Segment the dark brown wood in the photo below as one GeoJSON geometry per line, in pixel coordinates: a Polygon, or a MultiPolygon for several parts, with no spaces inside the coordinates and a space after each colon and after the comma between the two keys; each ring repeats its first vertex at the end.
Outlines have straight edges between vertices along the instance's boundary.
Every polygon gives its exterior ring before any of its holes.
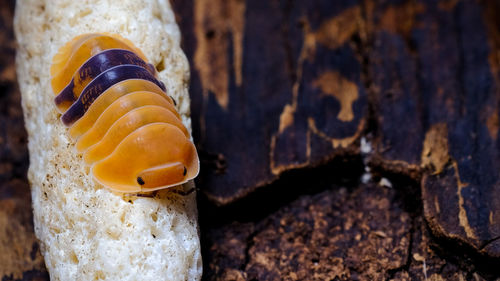
{"type": "Polygon", "coordinates": [[[410,38],[415,21],[416,12],[424,8],[409,1],[399,4],[394,4],[390,2],[380,5],[368,6],[366,23],[368,34],[367,43],[367,79],[369,83],[369,91],[376,124],[372,144],[375,151],[370,157],[370,162],[372,166],[381,168],[392,172],[406,174],[416,179],[421,175],[420,162],[424,132],[422,116],[423,107],[422,102],[424,98],[420,91],[418,77],[419,66],[415,58],[416,54],[410,38]]]}
{"type": "Polygon", "coordinates": [[[500,93],[498,67],[498,23],[491,11],[499,11],[491,0],[488,7],[476,1],[409,1],[402,4],[377,7],[372,11],[370,24],[373,47],[369,55],[369,74],[377,124],[374,142],[376,152],[371,159],[373,166],[394,172],[406,174],[418,180],[423,174],[422,189],[425,216],[435,234],[462,242],[489,256],[500,257],[500,189],[499,178],[500,164],[498,134],[498,121],[500,93]]]}
{"type": "Polygon", "coordinates": [[[191,63],[191,87],[193,134],[201,154],[202,168],[198,184],[206,195],[218,204],[226,204],[244,196],[257,188],[275,181],[283,172],[303,167],[314,167],[337,156],[358,153],[357,143],[367,123],[367,99],[361,78],[362,66],[355,41],[360,35],[362,11],[358,1],[201,1],[174,1],[184,40],[183,47],[191,63]]]}
{"type": "Polygon", "coordinates": [[[478,274],[474,268],[452,262],[443,258],[441,253],[433,249],[431,240],[424,221],[421,217],[414,217],[414,210],[407,210],[408,206],[402,199],[405,188],[396,183],[391,190],[369,184],[349,189],[337,187],[311,196],[303,196],[264,218],[253,222],[233,223],[218,227],[214,227],[204,234],[206,246],[204,257],[206,259],[205,276],[207,280],[398,280],[483,280],[491,276],[478,274]]]}
{"type": "Polygon", "coordinates": [[[373,170],[401,174],[422,182],[424,214],[435,235],[447,237],[461,242],[488,256],[500,257],[500,202],[498,178],[500,164],[498,140],[499,112],[499,26],[495,11],[499,11],[497,1],[352,1],[210,1],[199,1],[174,1],[184,39],[183,46],[191,60],[192,72],[191,95],[194,136],[202,155],[203,165],[198,185],[207,196],[218,204],[229,203],[278,178],[283,172],[304,167],[312,167],[336,157],[359,153],[358,140],[363,135],[372,143],[373,153],[364,153],[373,170]],[[367,101],[372,114],[368,116],[367,101]]]}

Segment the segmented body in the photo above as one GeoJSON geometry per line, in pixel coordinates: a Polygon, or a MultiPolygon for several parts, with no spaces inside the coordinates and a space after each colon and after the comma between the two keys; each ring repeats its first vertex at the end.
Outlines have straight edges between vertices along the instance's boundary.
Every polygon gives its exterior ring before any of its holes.
{"type": "Polygon", "coordinates": [[[199,169],[198,155],[187,130],[182,123],[173,100],[165,92],[165,85],[158,80],[155,68],[147,62],[144,54],[129,41],[117,35],[97,34],[84,34],[75,38],[60,49],[54,57],[51,69],[51,82],[55,95],[55,103],[58,110],[62,113],[61,120],[69,129],[70,136],[75,139],[77,151],[83,154],[84,161],[91,166],[90,171],[96,181],[113,190],[121,192],[145,192],[166,188],[184,183],[197,176],[199,169]]]}

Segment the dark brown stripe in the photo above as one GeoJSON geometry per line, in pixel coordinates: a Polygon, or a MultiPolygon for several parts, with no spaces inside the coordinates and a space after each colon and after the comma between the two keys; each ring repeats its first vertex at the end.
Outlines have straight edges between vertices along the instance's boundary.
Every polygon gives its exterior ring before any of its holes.
{"type": "MultiPolygon", "coordinates": [[[[61,119],[63,123],[67,126],[71,125],[84,115],[87,110],[97,97],[98,97],[107,89],[118,82],[129,79],[141,79],[150,81],[156,84],[165,92],[165,87],[163,83],[155,78],[149,71],[142,67],[134,65],[120,65],[109,69],[99,75],[87,85],[80,96],[62,116],[61,119]]],[[[73,102],[73,96],[68,97],[57,96],[55,101],[57,105],[67,102],[73,102]]]]}

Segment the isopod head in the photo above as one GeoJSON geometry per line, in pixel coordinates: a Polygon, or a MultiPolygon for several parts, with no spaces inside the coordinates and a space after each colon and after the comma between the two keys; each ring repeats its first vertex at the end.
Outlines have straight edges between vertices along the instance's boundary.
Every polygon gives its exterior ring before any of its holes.
{"type": "Polygon", "coordinates": [[[197,176],[199,169],[199,161],[193,143],[187,140],[183,132],[175,126],[167,123],[151,123],[134,131],[125,138],[108,157],[92,166],[91,172],[97,181],[103,185],[113,190],[123,192],[146,192],[165,188],[184,183],[197,176]]]}

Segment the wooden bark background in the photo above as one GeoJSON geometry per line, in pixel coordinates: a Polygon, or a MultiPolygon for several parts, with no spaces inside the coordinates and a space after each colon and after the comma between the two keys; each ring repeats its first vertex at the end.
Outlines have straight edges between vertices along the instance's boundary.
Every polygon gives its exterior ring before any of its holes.
{"type": "MultiPolygon", "coordinates": [[[[500,1],[450,0],[333,1],[257,0],[174,0],[173,5],[183,36],[183,46],[191,65],[191,93],[194,137],[201,155],[202,172],[198,180],[204,280],[500,280],[500,153],[499,127],[500,85],[500,1]]],[[[4,280],[49,280],[33,230],[29,187],[26,177],[28,154],[14,66],[15,44],[12,29],[14,0],[0,2],[0,233],[0,277],[4,280]]]]}

